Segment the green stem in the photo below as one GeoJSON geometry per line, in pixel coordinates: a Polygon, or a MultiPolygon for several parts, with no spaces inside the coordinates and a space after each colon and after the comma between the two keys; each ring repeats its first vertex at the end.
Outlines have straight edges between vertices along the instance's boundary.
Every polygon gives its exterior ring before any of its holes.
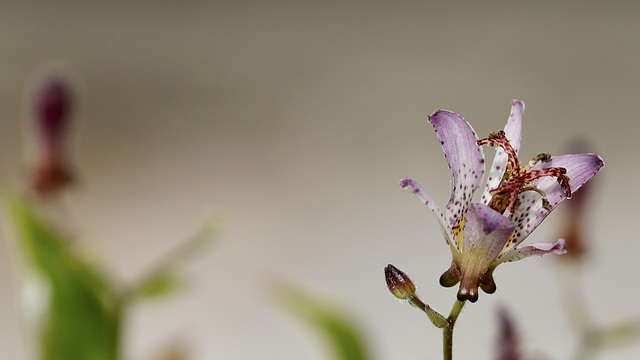
{"type": "Polygon", "coordinates": [[[414,296],[409,299],[409,303],[415,307],[425,312],[426,312],[426,304],[420,300],[417,296],[414,296]]]}
{"type": "Polygon", "coordinates": [[[598,352],[601,347],[600,337],[598,333],[594,331],[585,330],[583,334],[580,334],[579,345],[574,355],[573,359],[578,360],[587,360],[595,358],[598,352]]]}
{"type": "Polygon", "coordinates": [[[558,272],[560,284],[560,295],[563,301],[569,321],[579,337],[578,346],[575,351],[573,359],[580,360],[587,360],[593,358],[601,346],[600,337],[588,312],[580,282],[581,265],[577,260],[569,258],[570,259],[562,259],[558,265],[558,272]]]}
{"type": "Polygon", "coordinates": [[[584,300],[585,299],[581,285],[581,264],[572,259],[566,260],[563,259],[558,266],[558,272],[560,284],[560,293],[570,322],[574,329],[578,333],[586,333],[593,329],[593,322],[589,315],[587,307],[584,300]]]}
{"type": "Polygon", "coordinates": [[[462,301],[456,300],[456,301],[447,319],[449,325],[443,328],[443,350],[444,360],[452,360],[453,342],[453,332],[455,324],[460,313],[466,301],[462,301]]]}

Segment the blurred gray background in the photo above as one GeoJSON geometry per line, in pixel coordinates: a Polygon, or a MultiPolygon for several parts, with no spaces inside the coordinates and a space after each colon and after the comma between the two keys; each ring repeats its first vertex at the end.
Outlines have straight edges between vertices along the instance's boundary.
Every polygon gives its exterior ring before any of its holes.
{"type": "MultiPolygon", "coordinates": [[[[135,308],[127,326],[127,357],[141,359],[174,343],[184,344],[195,359],[326,359],[330,355],[315,331],[279,307],[271,287],[279,279],[290,282],[346,308],[366,331],[378,359],[440,359],[442,335],[418,311],[396,301],[386,290],[382,269],[390,262],[412,275],[424,300],[447,314],[457,290],[441,288],[436,281],[451,260],[434,216],[397,182],[406,175],[415,178],[443,205],[449,197],[449,174],[441,149],[426,116],[439,107],[454,110],[470,121],[481,137],[504,126],[512,97],[526,101],[522,160],[541,152],[561,153],[574,138],[586,138],[607,163],[597,180],[590,218],[591,259],[583,280],[588,304],[602,324],[640,315],[637,218],[640,93],[640,3],[636,2],[393,2],[171,2],[24,1],[3,3],[0,13],[0,182],[5,189],[25,179],[22,95],[32,75],[45,64],[58,60],[75,76],[80,86],[72,157],[82,183],[66,200],[72,228],[122,282],[131,281],[194,232],[212,209],[225,214],[224,232],[215,245],[185,268],[191,286],[179,296],[135,308]]],[[[455,350],[459,359],[492,359],[495,353],[496,309],[505,304],[518,321],[526,351],[556,359],[568,358],[576,343],[559,301],[555,261],[551,257],[504,265],[495,272],[498,291],[465,308],[456,329],[455,350]]],[[[5,359],[27,359],[31,354],[19,302],[17,276],[5,235],[0,248],[0,348],[5,359]]],[[[527,242],[553,241],[561,216],[551,216],[527,242]]],[[[639,358],[639,344],[607,353],[606,360],[639,358]]]]}

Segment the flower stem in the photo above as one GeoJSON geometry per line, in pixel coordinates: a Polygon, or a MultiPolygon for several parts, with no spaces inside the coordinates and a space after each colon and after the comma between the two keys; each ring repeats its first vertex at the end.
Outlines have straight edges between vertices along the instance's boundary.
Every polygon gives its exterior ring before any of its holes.
{"type": "Polygon", "coordinates": [[[426,312],[426,304],[420,300],[417,296],[411,296],[413,297],[409,298],[409,303],[415,307],[425,312],[426,312]]]}
{"type": "Polygon", "coordinates": [[[452,360],[453,340],[453,332],[456,321],[466,301],[455,300],[456,301],[447,319],[449,325],[443,328],[443,350],[444,360],[452,360]]]}
{"type": "Polygon", "coordinates": [[[593,323],[584,300],[585,298],[583,290],[581,286],[581,264],[572,259],[562,259],[558,265],[558,272],[560,284],[560,294],[564,303],[569,320],[574,329],[578,333],[586,333],[593,328],[593,323]]]}

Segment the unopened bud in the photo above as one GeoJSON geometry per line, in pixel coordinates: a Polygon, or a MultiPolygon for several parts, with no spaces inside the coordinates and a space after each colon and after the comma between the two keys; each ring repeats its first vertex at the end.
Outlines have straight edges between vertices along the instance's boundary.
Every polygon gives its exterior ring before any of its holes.
{"type": "Polygon", "coordinates": [[[385,268],[385,277],[387,285],[390,291],[393,295],[399,299],[405,300],[413,298],[415,296],[416,288],[412,281],[406,274],[390,264],[385,268]]]}

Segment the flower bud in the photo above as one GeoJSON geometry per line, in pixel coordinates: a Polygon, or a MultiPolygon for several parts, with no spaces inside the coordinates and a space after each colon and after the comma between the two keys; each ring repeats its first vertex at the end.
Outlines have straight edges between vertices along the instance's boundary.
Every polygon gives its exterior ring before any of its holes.
{"type": "Polygon", "coordinates": [[[498,312],[499,329],[497,342],[498,354],[497,359],[502,360],[516,360],[521,359],[519,335],[514,320],[509,312],[504,308],[500,308],[498,312]]]}
{"type": "Polygon", "coordinates": [[[385,268],[385,277],[387,285],[390,291],[396,298],[404,300],[410,299],[415,296],[416,288],[412,281],[406,274],[390,264],[385,268]]]}

